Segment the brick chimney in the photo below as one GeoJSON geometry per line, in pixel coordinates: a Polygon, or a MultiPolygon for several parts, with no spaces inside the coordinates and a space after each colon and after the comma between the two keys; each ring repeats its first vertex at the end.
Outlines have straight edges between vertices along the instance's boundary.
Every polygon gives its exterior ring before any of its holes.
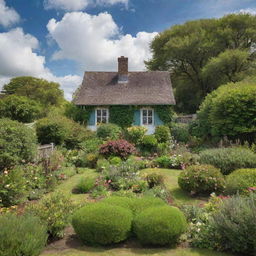
{"type": "Polygon", "coordinates": [[[128,58],[126,57],[122,56],[118,58],[118,83],[127,83],[128,81],[128,58]]]}

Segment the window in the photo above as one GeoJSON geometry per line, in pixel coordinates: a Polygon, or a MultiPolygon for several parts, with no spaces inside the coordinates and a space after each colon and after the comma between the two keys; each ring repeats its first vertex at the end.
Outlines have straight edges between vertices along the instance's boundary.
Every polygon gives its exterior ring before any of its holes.
{"type": "Polygon", "coordinates": [[[108,109],[100,108],[102,109],[96,109],[96,121],[97,125],[99,123],[108,123],[109,115],[108,109]]]}
{"type": "Polygon", "coordinates": [[[142,124],[145,125],[153,125],[153,110],[151,109],[142,109],[142,124]]]}

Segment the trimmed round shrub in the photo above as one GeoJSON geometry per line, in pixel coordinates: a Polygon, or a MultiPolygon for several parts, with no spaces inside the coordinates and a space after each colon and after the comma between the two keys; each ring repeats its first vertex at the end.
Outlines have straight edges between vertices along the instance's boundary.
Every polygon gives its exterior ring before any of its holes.
{"type": "Polygon", "coordinates": [[[110,164],[113,165],[118,165],[122,163],[122,159],[119,157],[111,157],[109,160],[110,164]]]}
{"type": "Polygon", "coordinates": [[[215,167],[220,169],[222,173],[226,175],[231,173],[232,171],[243,168],[256,168],[256,154],[251,151],[251,150],[243,148],[219,148],[214,149],[211,149],[205,150],[200,153],[200,162],[203,164],[209,164],[215,166],[215,167]]]}
{"type": "Polygon", "coordinates": [[[13,120],[16,120],[20,122],[28,123],[32,122],[37,118],[39,117],[41,111],[41,107],[40,106],[37,102],[26,97],[14,95],[11,95],[7,97],[2,98],[0,102],[0,117],[3,118],[9,118],[13,120]]]}
{"type": "Polygon", "coordinates": [[[116,196],[112,196],[102,200],[103,203],[123,207],[130,210],[136,215],[143,211],[144,210],[150,207],[157,206],[163,206],[167,204],[162,200],[162,199],[154,197],[147,196],[143,197],[132,197],[134,198],[126,197],[116,196]]]}
{"type": "Polygon", "coordinates": [[[157,144],[157,140],[154,135],[145,135],[142,140],[141,144],[140,145],[141,150],[147,152],[154,152],[156,150],[157,144]]]}
{"type": "Polygon", "coordinates": [[[226,179],[226,187],[225,192],[228,194],[235,194],[238,192],[248,192],[248,189],[252,187],[256,187],[256,169],[239,169],[228,175],[226,179]]]}
{"type": "Polygon", "coordinates": [[[149,173],[148,175],[147,173],[146,180],[148,184],[149,188],[152,188],[156,186],[160,186],[164,185],[164,176],[158,173],[149,173]]]}
{"type": "Polygon", "coordinates": [[[135,144],[136,145],[140,144],[147,131],[147,128],[142,126],[134,126],[127,128],[126,134],[128,141],[135,144]]]}
{"type": "Polygon", "coordinates": [[[168,126],[160,125],[162,126],[157,126],[155,130],[155,136],[158,142],[161,143],[168,142],[170,140],[171,136],[170,130],[168,126]]]}
{"type": "Polygon", "coordinates": [[[219,169],[215,168],[214,166],[208,165],[192,165],[185,170],[181,172],[178,179],[178,183],[181,188],[182,189],[188,192],[196,194],[209,194],[213,192],[219,192],[223,191],[225,182],[224,178],[219,169]]]}
{"type": "Polygon", "coordinates": [[[110,141],[104,144],[100,147],[100,154],[108,158],[108,157],[115,156],[121,157],[122,159],[126,159],[131,155],[136,152],[136,150],[133,144],[131,144],[125,140],[117,140],[115,141],[110,141]]]}
{"type": "Polygon", "coordinates": [[[116,140],[120,137],[122,130],[118,125],[109,123],[107,124],[101,124],[97,129],[97,136],[102,139],[105,140],[116,140]]]}
{"type": "Polygon", "coordinates": [[[132,215],[131,211],[122,207],[101,203],[95,203],[86,206],[78,210],[74,215],[72,220],[72,224],[76,233],[83,242],[87,244],[95,244],[106,245],[118,243],[127,239],[131,230],[132,220],[132,215]]]}
{"type": "Polygon", "coordinates": [[[0,256],[38,256],[41,252],[46,244],[47,240],[47,236],[46,227],[41,223],[39,218],[32,216],[27,215],[17,216],[13,214],[5,214],[0,216],[0,256]]]}
{"type": "Polygon", "coordinates": [[[140,213],[134,220],[134,231],[136,235],[142,244],[149,245],[173,245],[177,243],[178,239],[182,233],[186,231],[186,220],[184,215],[178,208],[169,206],[161,206],[149,208],[140,213]]]}
{"type": "Polygon", "coordinates": [[[0,119],[0,173],[4,168],[8,168],[21,163],[28,162],[34,160],[36,153],[37,146],[36,143],[37,142],[35,132],[30,128],[21,123],[7,119],[0,119]]]}

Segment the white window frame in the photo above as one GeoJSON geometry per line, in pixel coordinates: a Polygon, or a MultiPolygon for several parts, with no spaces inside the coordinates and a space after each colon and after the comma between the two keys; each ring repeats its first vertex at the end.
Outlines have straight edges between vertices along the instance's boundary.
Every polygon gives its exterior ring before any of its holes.
{"type": "Polygon", "coordinates": [[[100,110],[101,112],[101,121],[103,116],[102,114],[102,111],[105,110],[106,110],[106,123],[110,122],[109,121],[109,109],[107,108],[96,108],[95,111],[95,124],[96,126],[102,124],[102,122],[99,123],[97,122],[98,118],[97,111],[100,110]]]}
{"type": "Polygon", "coordinates": [[[142,108],[140,112],[141,121],[141,125],[144,126],[154,126],[154,109],[152,108],[142,108]],[[152,112],[152,124],[148,124],[148,111],[151,110],[152,112]],[[147,111],[147,124],[143,124],[143,111],[147,111]]]}

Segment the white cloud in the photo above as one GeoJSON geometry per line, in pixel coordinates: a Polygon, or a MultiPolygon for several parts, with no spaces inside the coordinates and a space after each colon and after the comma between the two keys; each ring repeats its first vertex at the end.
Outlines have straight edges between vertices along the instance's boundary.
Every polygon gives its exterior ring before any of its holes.
{"type": "Polygon", "coordinates": [[[0,0],[0,25],[5,26],[3,27],[8,27],[18,22],[19,22],[20,18],[19,14],[12,8],[8,7],[5,2],[4,0],[0,0]]]}
{"type": "Polygon", "coordinates": [[[246,13],[247,15],[247,13],[252,15],[256,15],[256,8],[245,8],[247,9],[243,9],[239,10],[239,13],[246,13]]]}
{"type": "Polygon", "coordinates": [[[38,48],[39,44],[36,38],[29,34],[25,34],[21,28],[17,28],[5,33],[0,33],[0,88],[9,81],[12,77],[21,76],[33,76],[47,79],[47,80],[59,82],[64,90],[67,99],[71,99],[72,93],[75,89],[81,82],[81,78],[78,76],[73,76],[57,77],[53,75],[49,69],[45,67],[45,57],[38,55],[33,51],[38,48]]]}
{"type": "Polygon", "coordinates": [[[116,58],[122,55],[129,57],[130,70],[140,70],[145,69],[144,60],[150,59],[151,55],[149,44],[157,34],[156,32],[152,33],[140,32],[134,37],[130,34],[122,35],[118,26],[113,20],[111,15],[107,13],[101,13],[96,16],[81,12],[66,13],[60,22],[53,19],[50,20],[47,26],[50,35],[57,43],[60,49],[53,56],[54,59],[71,59],[77,61],[85,70],[116,70],[116,58]]]}
{"type": "Polygon", "coordinates": [[[129,0],[44,0],[44,5],[46,9],[59,9],[67,11],[76,11],[83,10],[89,5],[114,5],[119,3],[124,4],[127,6],[129,0]]]}

